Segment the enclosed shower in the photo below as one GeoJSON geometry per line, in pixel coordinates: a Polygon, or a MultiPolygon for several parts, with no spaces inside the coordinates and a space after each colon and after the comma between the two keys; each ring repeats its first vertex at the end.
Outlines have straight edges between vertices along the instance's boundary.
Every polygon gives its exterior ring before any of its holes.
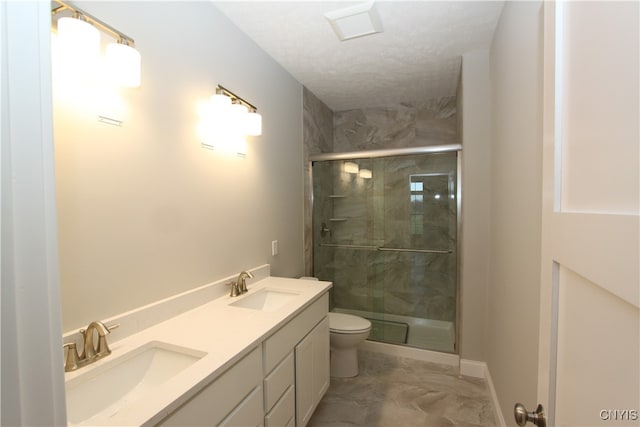
{"type": "Polygon", "coordinates": [[[312,157],[313,206],[313,255],[314,275],[320,279],[332,281],[331,311],[355,314],[371,320],[373,326],[369,339],[384,342],[453,353],[457,352],[456,339],[458,288],[458,241],[460,210],[460,146],[425,147],[421,149],[316,155],[312,157]]]}

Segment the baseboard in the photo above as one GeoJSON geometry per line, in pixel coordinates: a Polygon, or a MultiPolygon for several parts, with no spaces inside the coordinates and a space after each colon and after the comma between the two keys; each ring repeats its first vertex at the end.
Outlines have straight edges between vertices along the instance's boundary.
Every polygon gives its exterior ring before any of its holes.
{"type": "Polygon", "coordinates": [[[485,374],[487,369],[486,363],[465,359],[460,359],[460,374],[477,378],[485,378],[485,374]]]}
{"type": "Polygon", "coordinates": [[[460,360],[458,355],[432,351],[410,347],[402,346],[367,340],[361,344],[359,348],[363,350],[401,357],[409,358],[433,363],[437,363],[452,366],[459,366],[460,360]]]}
{"type": "Polygon", "coordinates": [[[488,386],[494,409],[496,422],[496,425],[500,427],[506,427],[507,425],[503,415],[494,385],[487,365],[483,363],[485,368],[484,378],[488,386]]]}
{"type": "Polygon", "coordinates": [[[474,360],[460,359],[460,374],[467,376],[484,379],[488,388],[494,410],[494,416],[496,421],[496,425],[502,427],[506,427],[506,423],[503,415],[492,380],[487,364],[485,362],[473,361],[474,360]]]}

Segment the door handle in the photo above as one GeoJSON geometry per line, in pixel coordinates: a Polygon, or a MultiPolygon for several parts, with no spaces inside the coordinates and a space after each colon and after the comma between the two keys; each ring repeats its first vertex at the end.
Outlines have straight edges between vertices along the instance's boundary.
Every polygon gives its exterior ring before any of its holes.
{"type": "Polygon", "coordinates": [[[525,426],[528,421],[539,427],[546,427],[546,418],[543,406],[539,403],[535,412],[527,412],[525,406],[520,403],[516,403],[514,409],[514,415],[516,422],[518,426],[525,426]]]}

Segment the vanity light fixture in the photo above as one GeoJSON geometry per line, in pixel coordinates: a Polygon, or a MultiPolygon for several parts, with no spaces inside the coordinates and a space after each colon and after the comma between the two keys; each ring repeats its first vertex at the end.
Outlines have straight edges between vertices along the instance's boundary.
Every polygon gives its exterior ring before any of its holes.
{"type": "Polygon", "coordinates": [[[257,107],[237,95],[219,84],[216,89],[216,96],[224,96],[230,98],[231,104],[228,110],[232,112],[232,116],[239,133],[242,135],[251,136],[258,136],[262,134],[262,117],[257,111],[257,107]]]}
{"type": "Polygon", "coordinates": [[[257,108],[249,102],[219,84],[215,93],[208,102],[203,105],[200,113],[201,117],[200,129],[202,144],[205,148],[218,149],[222,151],[234,152],[240,155],[246,155],[246,145],[245,136],[259,136],[262,132],[262,117],[257,112],[257,108]]]}
{"type": "Polygon", "coordinates": [[[100,30],[107,33],[115,38],[117,42],[107,45],[105,58],[108,75],[117,85],[128,87],[140,87],[140,54],[135,48],[135,43],[133,39],[68,2],[59,0],[52,0],[52,17],[69,10],[73,15],[60,17],[57,22],[58,28],[58,35],[77,58],[98,57],[100,49],[100,30]]]}

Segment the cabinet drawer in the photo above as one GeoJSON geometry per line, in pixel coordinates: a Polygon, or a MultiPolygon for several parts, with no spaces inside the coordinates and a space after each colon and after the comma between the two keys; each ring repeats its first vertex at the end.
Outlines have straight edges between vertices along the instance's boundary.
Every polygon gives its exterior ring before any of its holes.
{"type": "Polygon", "coordinates": [[[282,397],[268,414],[265,418],[265,427],[284,427],[293,424],[295,415],[295,398],[294,387],[290,386],[282,397]]]}
{"type": "Polygon", "coordinates": [[[242,401],[232,412],[232,413],[219,424],[220,427],[253,427],[262,426],[263,422],[263,416],[264,412],[263,407],[263,392],[262,387],[256,387],[249,396],[242,401]]]}
{"type": "MultiPolygon", "coordinates": [[[[258,347],[230,368],[219,377],[158,424],[164,426],[188,426],[217,425],[222,420],[257,386],[261,385],[262,371],[262,356],[261,347],[258,347]]],[[[260,405],[262,408],[262,396],[260,392],[260,405]]],[[[262,390],[262,386],[257,388],[262,390]]]]}
{"type": "Polygon", "coordinates": [[[308,307],[299,314],[270,337],[263,343],[264,361],[264,372],[270,372],[294,347],[328,312],[328,293],[325,293],[308,307]]]}
{"type": "Polygon", "coordinates": [[[268,412],[283,394],[288,387],[294,384],[294,355],[292,351],[264,380],[265,410],[268,412]]]}

